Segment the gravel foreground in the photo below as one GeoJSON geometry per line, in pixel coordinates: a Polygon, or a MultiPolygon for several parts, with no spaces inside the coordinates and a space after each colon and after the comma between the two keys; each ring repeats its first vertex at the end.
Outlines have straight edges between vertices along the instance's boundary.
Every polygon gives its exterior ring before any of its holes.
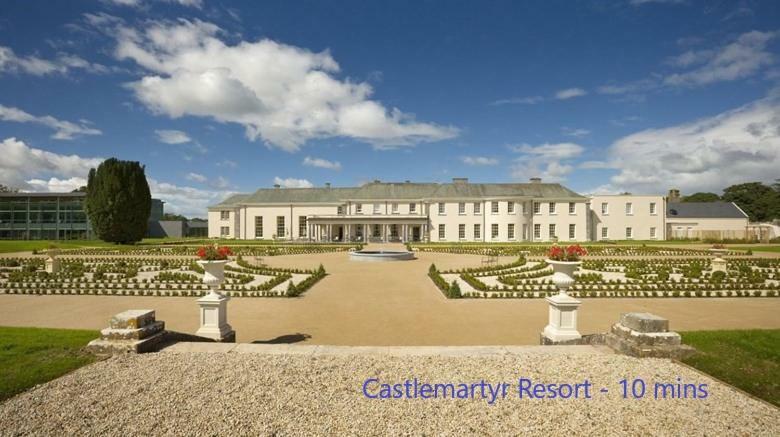
{"type": "Polygon", "coordinates": [[[588,434],[611,435],[780,435],[780,411],[685,367],[660,359],[637,359],[619,355],[543,353],[448,357],[436,356],[339,355],[208,353],[166,353],[119,356],[87,366],[0,404],[0,435],[387,435],[555,435],[588,434]],[[489,405],[485,399],[366,399],[362,391],[363,381],[373,377],[392,384],[415,378],[427,383],[511,382],[514,386],[507,397],[489,405]],[[577,383],[588,377],[595,387],[592,399],[517,399],[517,378],[526,377],[542,383],[577,383]],[[709,384],[707,399],[654,399],[650,386],[656,381],[676,382],[678,377],[685,382],[709,384]],[[623,399],[619,380],[641,378],[647,381],[648,393],[642,400],[623,399]],[[600,387],[608,387],[609,394],[599,393],[600,387]]]}

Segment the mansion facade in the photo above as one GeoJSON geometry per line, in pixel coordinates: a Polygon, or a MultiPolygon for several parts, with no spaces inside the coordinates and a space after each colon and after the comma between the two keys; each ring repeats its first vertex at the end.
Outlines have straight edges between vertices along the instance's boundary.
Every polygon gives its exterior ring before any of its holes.
{"type": "MultiPolygon", "coordinates": [[[[377,181],[354,187],[280,188],[260,189],[251,194],[237,194],[208,209],[208,236],[212,238],[299,240],[328,242],[360,241],[387,242],[524,242],[623,240],[663,240],[669,238],[697,238],[694,234],[705,231],[697,226],[701,218],[686,216],[669,222],[667,197],[659,195],[644,196],[624,195],[585,197],[557,183],[544,183],[538,178],[531,179],[529,183],[485,184],[470,183],[467,178],[454,178],[452,183],[390,183],[377,181]]],[[[743,234],[747,228],[747,216],[732,203],[716,208],[718,217],[705,217],[708,226],[743,234]]]]}

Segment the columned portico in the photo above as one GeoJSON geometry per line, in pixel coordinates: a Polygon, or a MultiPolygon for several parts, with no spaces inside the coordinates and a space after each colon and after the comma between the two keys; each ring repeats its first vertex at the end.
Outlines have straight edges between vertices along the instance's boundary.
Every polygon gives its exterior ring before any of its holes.
{"type": "Polygon", "coordinates": [[[414,233],[412,231],[415,227],[422,230],[417,235],[421,240],[425,233],[422,229],[427,228],[427,217],[418,215],[367,216],[357,215],[315,215],[307,218],[307,222],[313,226],[315,234],[319,229],[324,229],[324,240],[331,242],[340,236],[338,232],[341,228],[342,241],[358,241],[366,242],[372,239],[378,239],[382,242],[388,242],[395,241],[408,242],[412,241],[414,233]],[[377,236],[374,232],[375,225],[380,228],[377,236]]]}

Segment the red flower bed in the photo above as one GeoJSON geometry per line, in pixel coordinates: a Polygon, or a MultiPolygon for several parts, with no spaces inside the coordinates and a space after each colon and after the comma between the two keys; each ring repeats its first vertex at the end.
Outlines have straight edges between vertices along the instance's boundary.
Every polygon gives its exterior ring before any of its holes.
{"type": "Polygon", "coordinates": [[[197,255],[200,259],[209,261],[222,260],[226,260],[228,256],[233,254],[229,247],[225,246],[219,246],[215,244],[212,246],[205,246],[198,248],[197,255]]]}
{"type": "Polygon", "coordinates": [[[576,244],[565,247],[554,245],[548,250],[548,259],[556,261],[579,261],[583,256],[587,255],[587,250],[578,244],[576,244]]]}

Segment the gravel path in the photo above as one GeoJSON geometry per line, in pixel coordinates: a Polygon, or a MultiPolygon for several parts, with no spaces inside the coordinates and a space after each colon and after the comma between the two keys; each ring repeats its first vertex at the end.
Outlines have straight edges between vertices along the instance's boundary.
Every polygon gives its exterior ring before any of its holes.
{"type": "Polygon", "coordinates": [[[0,435],[405,435],[486,435],[509,434],[553,435],[576,434],[622,435],[780,435],[780,411],[691,370],[666,360],[633,358],[597,353],[541,352],[535,349],[525,353],[460,356],[399,356],[368,354],[316,354],[168,353],[116,357],[84,368],[0,404],[0,435]],[[373,377],[393,383],[416,377],[430,383],[500,381],[514,383],[508,397],[489,405],[486,400],[416,399],[371,400],[362,395],[363,380],[373,377]],[[639,377],[649,381],[682,381],[708,384],[709,396],[705,399],[653,399],[652,393],[642,400],[622,400],[618,380],[639,377]],[[536,382],[581,382],[586,376],[596,388],[592,399],[517,399],[517,377],[530,377],[536,382]],[[597,393],[601,386],[609,387],[609,394],[597,393]]]}

